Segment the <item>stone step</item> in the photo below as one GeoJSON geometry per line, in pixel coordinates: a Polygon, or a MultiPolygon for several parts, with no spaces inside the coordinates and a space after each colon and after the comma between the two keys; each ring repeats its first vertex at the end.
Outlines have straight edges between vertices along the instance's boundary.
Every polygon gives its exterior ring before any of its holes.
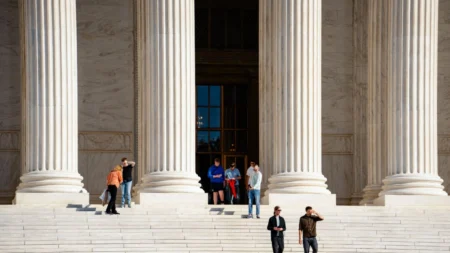
{"type": "MultiPolygon", "coordinates": [[[[132,208],[118,209],[121,215],[105,215],[102,211],[105,207],[93,205],[83,209],[78,208],[45,208],[37,209],[8,206],[0,208],[0,252],[218,252],[272,252],[269,231],[266,230],[267,220],[272,214],[272,207],[266,206],[261,207],[262,219],[242,219],[247,210],[245,206],[224,206],[223,211],[234,211],[233,215],[211,214],[210,210],[218,206],[209,206],[190,209],[171,207],[165,209],[155,209],[136,206],[132,208]]],[[[320,252],[425,252],[429,253],[442,252],[450,252],[450,207],[431,210],[420,208],[348,207],[334,207],[321,212],[327,219],[318,224],[318,238],[320,245],[320,252]]],[[[298,220],[303,212],[294,209],[284,208],[283,215],[287,221],[288,229],[285,234],[285,252],[302,252],[302,247],[298,243],[298,233],[297,228],[298,220]]]]}

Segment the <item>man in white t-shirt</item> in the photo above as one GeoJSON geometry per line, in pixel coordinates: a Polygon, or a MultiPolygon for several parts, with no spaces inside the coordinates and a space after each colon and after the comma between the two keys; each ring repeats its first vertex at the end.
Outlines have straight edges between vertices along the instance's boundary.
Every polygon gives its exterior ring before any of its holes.
{"type": "Polygon", "coordinates": [[[249,180],[253,174],[254,173],[254,169],[255,163],[254,161],[250,161],[250,167],[247,169],[245,179],[245,183],[247,191],[249,190],[249,180]]]}
{"type": "Polygon", "coordinates": [[[254,167],[254,172],[251,176],[248,183],[249,183],[248,187],[249,187],[248,193],[249,201],[249,213],[248,218],[253,218],[252,212],[252,208],[253,202],[256,206],[256,216],[259,220],[260,216],[260,193],[262,178],[262,174],[259,170],[259,167],[256,163],[254,167]]]}

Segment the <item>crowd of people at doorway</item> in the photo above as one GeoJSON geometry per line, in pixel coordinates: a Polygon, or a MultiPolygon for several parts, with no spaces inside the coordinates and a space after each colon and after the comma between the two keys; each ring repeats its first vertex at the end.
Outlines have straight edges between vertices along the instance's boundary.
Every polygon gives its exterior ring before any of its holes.
{"type": "MultiPolygon", "coordinates": [[[[230,204],[236,204],[240,199],[239,181],[241,180],[241,175],[234,162],[231,164],[230,168],[224,171],[223,167],[220,164],[220,160],[216,158],[213,165],[208,169],[208,178],[210,178],[211,185],[211,189],[213,193],[213,203],[216,205],[220,199],[220,204],[224,204],[225,195],[223,190],[226,189],[226,194],[228,197],[230,204]]],[[[262,174],[259,170],[259,166],[255,162],[251,161],[250,166],[247,170],[245,178],[246,187],[249,201],[249,213],[248,218],[253,218],[253,204],[256,204],[256,217],[260,219],[260,193],[262,178],[262,174]]]]}
{"type": "MultiPolygon", "coordinates": [[[[220,164],[220,160],[216,158],[213,165],[208,169],[208,178],[210,178],[213,195],[213,201],[216,206],[219,196],[220,204],[224,204],[224,189],[226,188],[230,200],[230,204],[235,204],[240,199],[239,192],[239,180],[241,180],[241,175],[234,162],[231,164],[230,168],[224,171],[223,167],[220,164]]],[[[305,215],[300,218],[299,225],[299,244],[303,245],[305,253],[309,253],[311,247],[314,253],[318,252],[318,244],[316,238],[316,222],[323,220],[323,217],[309,206],[307,206],[305,215]]],[[[248,195],[248,218],[253,218],[253,204],[256,204],[256,217],[260,219],[260,191],[262,179],[262,174],[259,170],[259,166],[255,162],[251,161],[250,166],[247,170],[245,183],[248,195]]],[[[286,229],[285,219],[280,216],[281,208],[277,205],[274,209],[274,215],[269,220],[267,227],[271,232],[272,249],[274,253],[282,253],[284,249],[284,232],[286,229]]]]}
{"type": "MultiPolygon", "coordinates": [[[[117,191],[120,185],[122,196],[121,206],[123,209],[127,203],[131,209],[131,198],[132,176],[132,170],[135,165],[135,162],[129,161],[125,158],[121,158],[121,165],[116,165],[113,170],[111,170],[107,177],[106,183],[107,187],[107,192],[111,195],[106,211],[107,214],[119,214],[116,209],[116,201],[117,191]]],[[[103,198],[108,199],[108,194],[104,194],[107,196],[103,198]]]]}

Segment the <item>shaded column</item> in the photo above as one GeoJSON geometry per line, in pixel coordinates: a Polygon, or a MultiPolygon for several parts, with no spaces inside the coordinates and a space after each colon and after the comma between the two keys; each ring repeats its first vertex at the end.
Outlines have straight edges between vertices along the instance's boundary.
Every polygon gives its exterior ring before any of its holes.
{"type": "Polygon", "coordinates": [[[260,0],[259,5],[259,73],[259,158],[260,156],[259,163],[263,177],[262,190],[267,190],[268,184],[268,179],[271,175],[274,166],[273,161],[274,136],[273,128],[274,124],[273,119],[274,110],[273,105],[273,89],[274,85],[273,81],[273,69],[274,39],[273,28],[275,24],[273,11],[274,1],[270,0],[260,0]]]}
{"type": "Polygon", "coordinates": [[[354,0],[353,11],[353,47],[354,51],[353,64],[353,119],[354,133],[353,140],[354,144],[353,163],[353,177],[354,181],[351,202],[352,205],[358,205],[363,198],[363,189],[367,183],[367,135],[367,65],[368,60],[367,55],[367,46],[368,4],[368,0],[354,0]]]}
{"type": "Polygon", "coordinates": [[[367,143],[368,151],[368,172],[367,185],[364,189],[364,197],[360,204],[364,205],[369,204],[373,204],[373,200],[377,198],[382,186],[382,181],[386,174],[387,139],[386,138],[386,101],[387,95],[386,91],[387,57],[387,11],[386,13],[387,4],[387,0],[369,0],[368,27],[368,108],[367,112],[368,118],[367,126],[368,130],[368,139],[367,143]]]}

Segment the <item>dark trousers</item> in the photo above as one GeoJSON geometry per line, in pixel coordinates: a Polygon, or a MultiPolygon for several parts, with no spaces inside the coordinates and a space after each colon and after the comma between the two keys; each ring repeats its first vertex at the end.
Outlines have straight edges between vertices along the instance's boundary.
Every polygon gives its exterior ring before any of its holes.
{"type": "Polygon", "coordinates": [[[108,185],[108,190],[111,195],[111,198],[107,207],[106,212],[115,212],[116,210],[116,204],[115,204],[117,192],[117,187],[114,185],[108,185]]]}
{"type": "Polygon", "coordinates": [[[285,238],[276,236],[271,238],[272,242],[273,253],[282,253],[284,249],[284,239],[285,238]]]}
{"type": "Polygon", "coordinates": [[[315,237],[312,237],[308,238],[304,237],[303,239],[303,243],[304,251],[305,253],[309,253],[310,247],[312,247],[313,251],[313,253],[317,253],[318,251],[318,243],[315,237]]]}

